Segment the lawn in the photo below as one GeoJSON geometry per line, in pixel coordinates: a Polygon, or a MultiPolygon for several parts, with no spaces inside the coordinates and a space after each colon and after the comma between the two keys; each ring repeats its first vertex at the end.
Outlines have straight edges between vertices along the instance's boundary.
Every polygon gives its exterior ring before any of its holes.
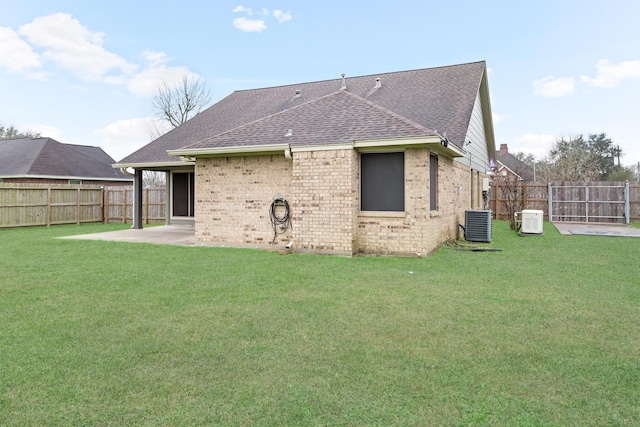
{"type": "Polygon", "coordinates": [[[505,222],[494,222],[493,242],[487,246],[501,251],[471,251],[469,246],[448,245],[428,258],[342,257],[279,254],[267,251],[55,239],[60,236],[118,229],[123,225],[90,225],[0,230],[0,426],[108,425],[228,425],[232,426],[275,425],[532,425],[640,425],[640,239],[591,236],[562,236],[547,222],[544,236],[518,237],[505,222]]]}

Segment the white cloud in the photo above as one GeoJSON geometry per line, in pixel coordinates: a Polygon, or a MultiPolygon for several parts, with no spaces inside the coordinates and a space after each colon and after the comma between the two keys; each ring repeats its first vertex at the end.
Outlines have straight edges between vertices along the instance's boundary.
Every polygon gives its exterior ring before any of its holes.
{"type": "Polygon", "coordinates": [[[166,83],[168,87],[172,87],[181,81],[184,74],[198,76],[194,73],[189,72],[187,68],[183,67],[172,67],[160,66],[148,68],[137,74],[128,82],[128,89],[134,94],[142,96],[151,96],[155,94],[160,87],[166,83]]]}
{"type": "Polygon", "coordinates": [[[234,13],[246,13],[247,15],[251,15],[253,14],[253,10],[251,8],[247,8],[242,5],[237,5],[233,10],[234,13]]]}
{"type": "Polygon", "coordinates": [[[541,134],[527,133],[513,139],[513,146],[509,145],[509,151],[514,153],[520,151],[532,154],[538,158],[541,158],[548,154],[549,151],[558,138],[554,135],[548,134],[541,134]]]}
{"type": "Polygon", "coordinates": [[[249,19],[244,17],[240,17],[233,20],[233,26],[241,31],[246,32],[261,32],[267,29],[266,23],[262,20],[253,19],[249,19]]]}
{"type": "MultiPolygon", "coordinates": [[[[287,22],[293,18],[291,14],[278,9],[273,10],[273,12],[266,8],[262,8],[261,13],[264,18],[262,19],[253,19],[245,17],[235,18],[233,21],[233,26],[237,29],[244,32],[262,32],[268,28],[264,20],[272,16],[280,23],[287,22]]],[[[250,17],[253,15],[253,9],[238,5],[233,10],[234,13],[243,13],[250,17]]]]}
{"type": "Polygon", "coordinates": [[[0,27],[0,67],[12,73],[22,72],[41,67],[41,62],[38,55],[32,50],[31,46],[19,37],[14,31],[9,28],[4,27],[0,27]]]}
{"type": "Polygon", "coordinates": [[[127,87],[134,94],[142,96],[153,96],[159,88],[166,84],[170,87],[182,81],[182,77],[186,74],[195,78],[200,77],[196,74],[191,72],[185,67],[175,67],[167,66],[168,59],[165,53],[152,51],[144,51],[142,54],[143,58],[148,62],[148,65],[142,72],[138,73],[128,80],[127,87]]]}
{"type": "Polygon", "coordinates": [[[573,92],[575,85],[575,79],[567,77],[556,78],[552,76],[533,81],[532,84],[534,88],[534,93],[540,95],[547,97],[560,97],[573,92]]]}
{"type": "Polygon", "coordinates": [[[281,23],[288,21],[292,19],[292,15],[289,13],[285,13],[282,11],[277,9],[273,11],[273,16],[281,23]]]}
{"type": "Polygon", "coordinates": [[[602,59],[596,64],[597,72],[595,79],[584,75],[581,77],[582,81],[593,86],[604,88],[611,88],[620,84],[621,80],[628,78],[640,78],[640,60],[630,61],[624,61],[617,64],[612,64],[606,59],[602,59]]]}
{"type": "Polygon", "coordinates": [[[128,62],[117,54],[107,51],[102,45],[104,38],[104,33],[92,32],[69,14],[57,13],[36,18],[31,22],[20,27],[19,31],[31,44],[45,49],[43,57],[53,62],[61,68],[69,70],[81,78],[88,81],[98,81],[103,80],[111,73],[129,74],[135,71],[136,66],[128,62]]]}
{"type": "Polygon", "coordinates": [[[39,133],[43,137],[47,137],[52,138],[60,142],[64,142],[62,130],[58,128],[52,126],[39,123],[34,123],[26,122],[24,123],[19,123],[17,127],[19,129],[39,133]]]}
{"type": "Polygon", "coordinates": [[[154,138],[153,134],[160,128],[162,134],[168,130],[163,122],[155,118],[148,117],[144,118],[139,118],[120,120],[109,124],[103,128],[96,130],[95,133],[100,139],[100,144],[101,148],[117,161],[122,159],[148,143],[154,138]]]}

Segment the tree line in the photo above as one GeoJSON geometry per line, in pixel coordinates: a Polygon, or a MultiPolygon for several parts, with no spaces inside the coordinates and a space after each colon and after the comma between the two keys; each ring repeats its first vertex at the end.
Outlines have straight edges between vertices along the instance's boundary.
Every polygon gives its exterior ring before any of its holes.
{"type": "Polygon", "coordinates": [[[632,168],[621,165],[621,159],[624,155],[622,148],[616,144],[604,133],[590,134],[586,137],[581,134],[570,137],[558,138],[548,153],[540,160],[536,159],[533,155],[522,152],[515,153],[514,156],[535,170],[536,181],[619,181],[634,180],[637,172],[632,168]]]}

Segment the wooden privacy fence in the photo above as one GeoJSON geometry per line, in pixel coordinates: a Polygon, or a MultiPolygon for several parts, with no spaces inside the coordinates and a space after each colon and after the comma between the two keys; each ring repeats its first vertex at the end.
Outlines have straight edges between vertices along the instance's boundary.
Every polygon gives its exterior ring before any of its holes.
{"type": "MultiPolygon", "coordinates": [[[[133,204],[133,189],[129,187],[109,187],[74,185],[1,184],[0,185],[0,228],[28,226],[67,224],[77,224],[95,222],[132,222],[133,204]]],[[[166,192],[164,188],[143,190],[143,222],[148,223],[163,223],[166,219],[166,192]]]]}
{"type": "MultiPolygon", "coordinates": [[[[616,182],[554,182],[548,183],[526,182],[519,182],[517,192],[522,201],[522,209],[543,210],[546,219],[550,219],[549,214],[550,205],[553,221],[589,222],[620,223],[640,221],[640,183],[616,182]]],[[[496,219],[507,219],[507,210],[505,204],[507,191],[514,191],[513,185],[502,185],[493,182],[490,189],[490,207],[496,219]]]]}
{"type": "Polygon", "coordinates": [[[2,184],[0,188],[0,227],[9,227],[26,226],[82,223],[89,222],[102,222],[103,193],[102,188],[95,186],[59,185],[40,186],[19,184],[2,184]]]}
{"type": "MultiPolygon", "coordinates": [[[[104,203],[104,222],[108,223],[119,222],[125,223],[132,222],[133,214],[133,187],[122,187],[120,188],[105,188],[104,203]]],[[[162,223],[166,221],[166,190],[163,188],[145,188],[143,191],[143,223],[162,223]]]]}

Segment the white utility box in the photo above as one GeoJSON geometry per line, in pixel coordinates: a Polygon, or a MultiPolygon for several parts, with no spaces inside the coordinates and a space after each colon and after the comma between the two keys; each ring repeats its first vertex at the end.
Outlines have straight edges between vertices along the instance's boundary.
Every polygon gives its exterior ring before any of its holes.
{"type": "Polygon", "coordinates": [[[521,213],[521,219],[522,223],[521,228],[521,233],[526,234],[543,234],[543,216],[544,214],[542,210],[523,210],[521,213]]]}

